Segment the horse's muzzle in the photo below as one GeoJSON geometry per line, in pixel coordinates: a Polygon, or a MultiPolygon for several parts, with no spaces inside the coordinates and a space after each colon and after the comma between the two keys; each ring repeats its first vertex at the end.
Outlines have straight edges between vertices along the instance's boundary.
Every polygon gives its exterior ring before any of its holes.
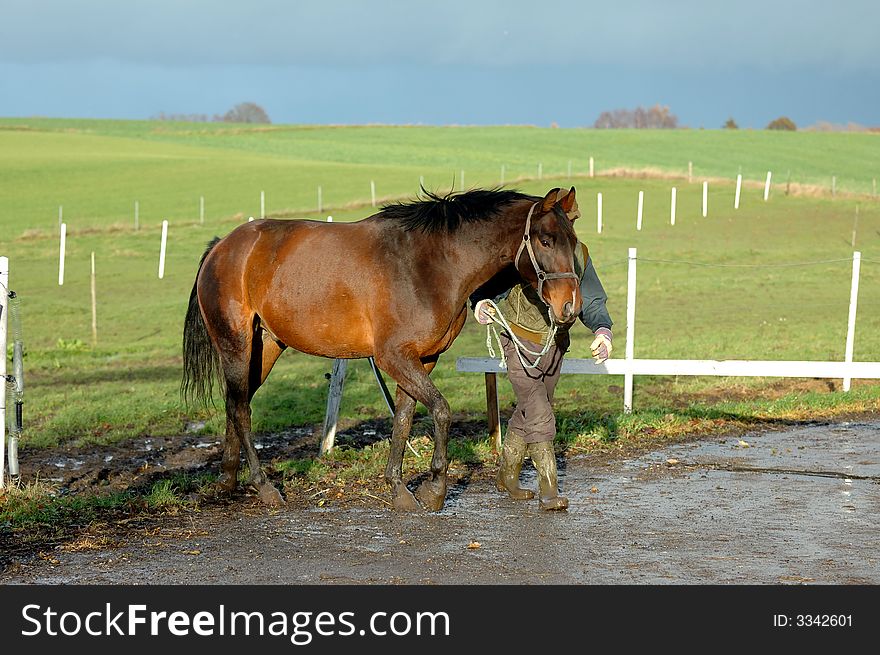
{"type": "Polygon", "coordinates": [[[549,311],[552,323],[558,326],[563,326],[571,324],[575,319],[577,315],[575,308],[574,303],[569,301],[564,304],[562,310],[562,316],[558,316],[551,305],[549,311]]]}

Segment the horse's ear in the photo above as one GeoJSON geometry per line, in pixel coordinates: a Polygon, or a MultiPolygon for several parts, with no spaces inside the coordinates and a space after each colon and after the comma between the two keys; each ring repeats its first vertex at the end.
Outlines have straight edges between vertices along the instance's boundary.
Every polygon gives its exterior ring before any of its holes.
{"type": "Polygon", "coordinates": [[[576,194],[575,187],[572,186],[567,194],[559,200],[561,207],[572,222],[581,215],[580,214],[576,200],[576,194]]]}
{"type": "Polygon", "coordinates": [[[556,187],[558,188],[551,189],[543,199],[541,208],[543,213],[549,213],[558,200],[560,188],[556,187]]]}

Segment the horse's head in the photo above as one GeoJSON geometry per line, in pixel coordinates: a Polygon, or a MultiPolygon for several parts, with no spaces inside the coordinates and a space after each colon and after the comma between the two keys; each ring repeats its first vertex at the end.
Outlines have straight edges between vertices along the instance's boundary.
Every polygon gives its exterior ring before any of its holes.
{"type": "Polygon", "coordinates": [[[572,322],[581,309],[582,302],[579,279],[575,272],[574,257],[578,242],[573,224],[579,213],[577,206],[575,188],[571,187],[568,192],[558,188],[552,189],[543,199],[536,202],[530,210],[522,242],[516,257],[515,264],[522,278],[534,286],[539,296],[549,307],[551,321],[564,324],[572,322]],[[521,257],[525,251],[529,257],[521,257]]]}

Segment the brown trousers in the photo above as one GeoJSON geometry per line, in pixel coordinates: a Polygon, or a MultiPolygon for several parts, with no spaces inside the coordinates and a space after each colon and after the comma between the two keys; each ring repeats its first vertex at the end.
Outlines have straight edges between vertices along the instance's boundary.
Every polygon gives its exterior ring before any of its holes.
{"type": "MultiPolygon", "coordinates": [[[[554,344],[542,358],[537,368],[531,369],[524,368],[516,351],[516,347],[507,334],[501,333],[501,341],[507,362],[508,376],[517,399],[516,408],[508,423],[508,432],[514,433],[528,443],[548,441],[552,442],[556,434],[556,423],[552,405],[553,397],[561,370],[563,357],[566,349],[554,344]]],[[[529,349],[536,352],[542,351],[542,346],[527,340],[519,339],[529,349]]],[[[532,365],[537,358],[524,352],[522,357],[532,365]]]]}

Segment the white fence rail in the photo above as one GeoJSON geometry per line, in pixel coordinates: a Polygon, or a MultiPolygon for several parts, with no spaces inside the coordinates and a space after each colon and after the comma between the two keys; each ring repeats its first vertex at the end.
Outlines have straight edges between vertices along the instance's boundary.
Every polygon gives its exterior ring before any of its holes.
{"type": "MultiPolygon", "coordinates": [[[[747,377],[790,377],[843,379],[843,391],[849,391],[851,379],[880,379],[880,362],[852,362],[855,331],[861,252],[854,252],[852,280],[844,361],[727,360],[635,359],[636,272],[637,250],[630,247],[628,262],[628,281],[626,323],[626,342],[624,358],[608,360],[599,365],[592,359],[564,359],[562,374],[607,374],[624,376],[624,413],[631,413],[633,406],[634,375],[716,376],[747,377]]],[[[457,359],[456,368],[459,372],[484,373],[486,377],[487,405],[490,430],[497,446],[500,446],[500,422],[495,375],[501,371],[498,359],[486,357],[466,357],[457,359]]]]}
{"type": "MultiPolygon", "coordinates": [[[[638,375],[728,376],[735,377],[793,377],[859,379],[880,379],[880,362],[832,362],[810,361],[754,360],[682,360],[660,359],[614,359],[598,364],[593,360],[568,358],[563,361],[562,374],[600,374],[625,375],[624,413],[632,412],[633,376],[638,375]]],[[[496,374],[505,372],[499,368],[499,360],[487,357],[474,358],[458,358],[455,368],[460,372],[484,373],[486,384],[487,414],[490,436],[497,451],[501,449],[501,427],[496,374]]]]}
{"type": "MultiPolygon", "coordinates": [[[[794,377],[843,379],[847,377],[855,379],[880,379],[880,362],[843,362],[780,360],[685,360],[663,359],[612,359],[600,364],[591,359],[566,358],[563,362],[562,374],[657,375],[749,377],[794,377]]],[[[463,372],[502,373],[498,359],[486,357],[461,358],[456,361],[456,371],[463,372]]]]}

